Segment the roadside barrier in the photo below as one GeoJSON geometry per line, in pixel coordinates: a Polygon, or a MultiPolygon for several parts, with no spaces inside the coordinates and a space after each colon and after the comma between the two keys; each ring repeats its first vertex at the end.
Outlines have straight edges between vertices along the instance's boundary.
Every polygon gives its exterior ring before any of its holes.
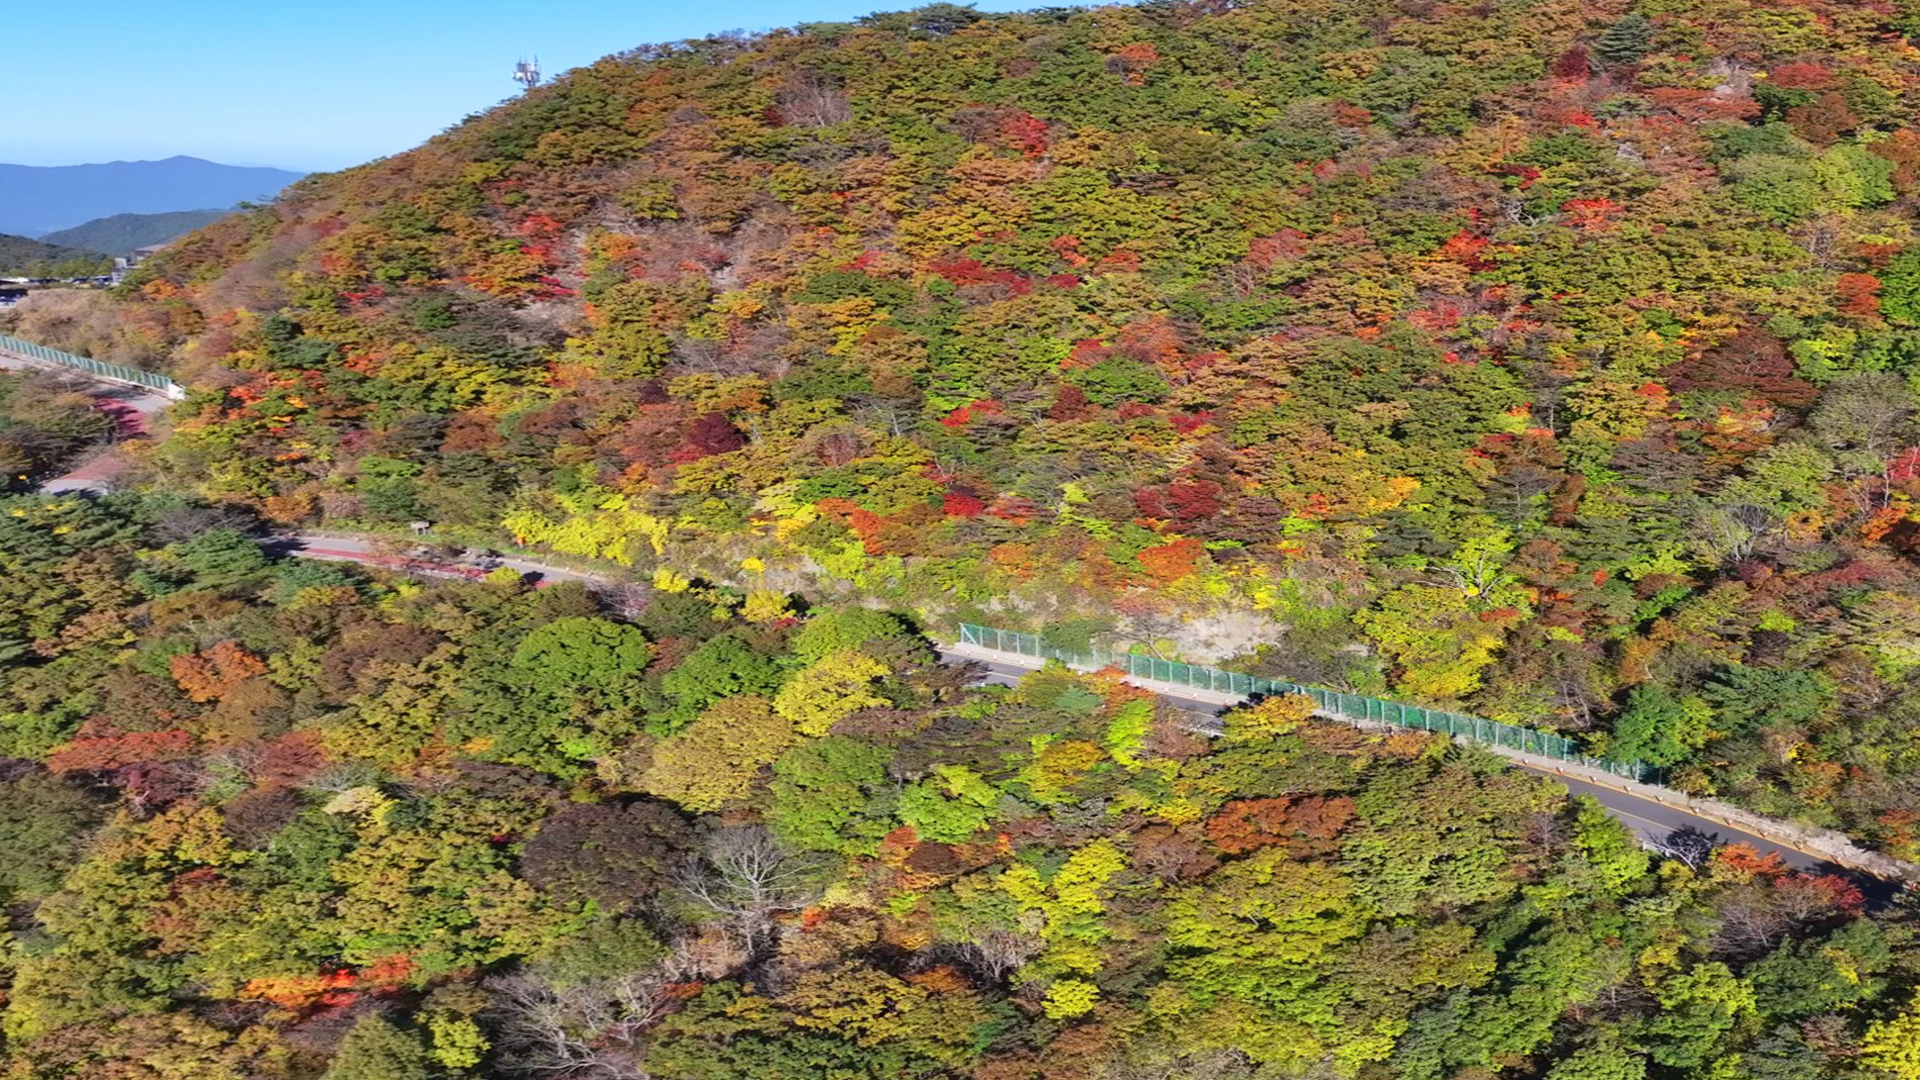
{"type": "Polygon", "coordinates": [[[186,395],[185,389],[164,375],[135,368],[102,362],[5,335],[0,335],[0,351],[11,352],[26,358],[62,366],[88,374],[95,378],[158,390],[171,400],[182,400],[186,395]]]}
{"type": "Polygon", "coordinates": [[[1555,759],[1643,783],[1658,783],[1659,770],[1640,761],[1623,761],[1582,753],[1573,741],[1557,734],[1457,713],[1136,654],[1091,650],[1081,653],[1049,647],[1036,635],[971,624],[960,624],[961,643],[1043,659],[1056,659],[1070,666],[1089,668],[1114,667],[1134,676],[1180,686],[1243,697],[1301,694],[1311,698],[1321,711],[1351,721],[1384,724],[1456,736],[1476,742],[1555,759]]]}

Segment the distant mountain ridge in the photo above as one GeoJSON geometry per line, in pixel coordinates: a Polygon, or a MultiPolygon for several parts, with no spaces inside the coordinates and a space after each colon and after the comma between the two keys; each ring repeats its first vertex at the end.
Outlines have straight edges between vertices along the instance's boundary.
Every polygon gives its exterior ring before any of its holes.
{"type": "Polygon", "coordinates": [[[213,222],[233,211],[226,209],[197,209],[154,214],[118,214],[93,220],[72,228],[46,234],[39,238],[41,242],[115,255],[123,255],[138,248],[168,242],[213,222]]]}
{"type": "Polygon", "coordinates": [[[52,167],[0,164],[0,231],[35,238],[114,215],[169,213],[195,207],[229,207],[244,201],[266,201],[305,174],[273,168],[228,166],[183,155],[159,161],[127,161],[52,167]]]}

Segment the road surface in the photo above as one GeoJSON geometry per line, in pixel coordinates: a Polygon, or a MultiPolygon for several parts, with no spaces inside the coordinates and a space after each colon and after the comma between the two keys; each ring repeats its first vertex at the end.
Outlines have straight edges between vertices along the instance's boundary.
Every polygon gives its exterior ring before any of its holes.
{"type": "MultiPolygon", "coordinates": [[[[1591,796],[1652,848],[1686,857],[1725,843],[1745,843],[1764,853],[1778,854],[1790,867],[1842,870],[1821,857],[1641,796],[1515,761],[1515,766],[1555,777],[1573,794],[1591,796]]],[[[307,558],[359,562],[403,571],[454,577],[475,577],[479,572],[467,567],[437,567],[378,552],[372,540],[334,535],[298,534],[273,537],[267,545],[278,553],[307,558]]],[[[144,437],[146,417],[171,403],[162,394],[100,381],[0,350],[0,368],[61,371],[79,388],[84,386],[114,418],[122,437],[144,437]]],[[[69,473],[43,483],[43,492],[97,490],[112,473],[107,455],[101,455],[69,473]]],[[[606,582],[602,576],[513,557],[503,557],[497,562],[544,583],[554,581],[606,582]]],[[[977,664],[981,669],[980,683],[1010,685],[1034,669],[942,653],[943,662],[977,664]]],[[[1216,717],[1226,708],[1219,703],[1159,691],[1161,701],[1199,717],[1216,717]]]]}
{"type": "MultiPolygon", "coordinates": [[[[1554,778],[1575,795],[1589,795],[1653,849],[1678,857],[1695,859],[1721,844],[1747,844],[1764,854],[1777,854],[1788,866],[1834,872],[1858,878],[1858,874],[1797,848],[1625,791],[1515,761],[1514,766],[1554,778]]],[[[355,561],[378,565],[392,562],[391,557],[378,554],[370,540],[315,534],[275,537],[269,546],[282,553],[300,557],[355,561]]],[[[971,663],[979,668],[978,684],[1012,685],[1035,668],[996,661],[986,661],[945,651],[938,654],[944,663],[971,663]]],[[[502,564],[544,580],[608,581],[605,577],[517,558],[502,559],[502,564]]],[[[1214,729],[1210,721],[1228,708],[1220,703],[1159,691],[1160,700],[1196,716],[1196,725],[1214,729]]],[[[455,576],[464,576],[452,568],[445,568],[455,576]]]]}
{"type": "Polygon", "coordinates": [[[34,359],[0,349],[0,368],[48,372],[63,376],[76,391],[88,393],[101,401],[118,403],[143,416],[162,410],[173,402],[164,395],[153,389],[93,378],[84,372],[34,359]]]}
{"type": "MultiPolygon", "coordinates": [[[[88,394],[95,399],[96,407],[114,419],[116,441],[147,437],[147,417],[173,403],[161,393],[149,389],[96,379],[82,372],[0,350],[0,369],[46,372],[60,376],[74,391],[88,394]]],[[[124,464],[112,446],[90,451],[76,467],[67,473],[41,482],[39,490],[49,494],[105,490],[124,464]]]]}
{"type": "MultiPolygon", "coordinates": [[[[1566,786],[1571,794],[1591,796],[1652,848],[1678,856],[1697,856],[1721,844],[1743,843],[1763,853],[1777,853],[1787,865],[1804,869],[1817,868],[1851,874],[1820,857],[1756,835],[1636,795],[1514,761],[1514,766],[1551,777],[1566,786]]],[[[1001,662],[989,662],[945,652],[940,655],[943,662],[978,664],[983,672],[978,681],[983,684],[1012,685],[1034,669],[1001,662]]],[[[1226,709],[1219,704],[1162,692],[1159,700],[1197,716],[1216,717],[1226,709]]]]}
{"type": "MultiPolygon", "coordinates": [[[[297,533],[270,537],[265,545],[270,553],[333,561],[352,561],[408,572],[423,572],[434,576],[475,577],[484,572],[468,567],[445,566],[436,568],[433,564],[388,555],[378,550],[375,540],[329,534],[297,533]]],[[[541,583],[558,581],[606,582],[605,577],[504,555],[496,561],[498,565],[513,569],[541,583]]]]}

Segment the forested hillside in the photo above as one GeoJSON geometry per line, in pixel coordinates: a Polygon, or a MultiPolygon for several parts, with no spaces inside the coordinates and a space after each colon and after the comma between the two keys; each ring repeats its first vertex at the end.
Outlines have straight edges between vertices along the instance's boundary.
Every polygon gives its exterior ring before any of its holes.
{"type": "Polygon", "coordinates": [[[272,560],[235,528],[240,514],[172,497],[0,498],[0,893],[9,914],[0,1074],[16,1080],[436,1080],[555,1077],[698,1080],[1267,1080],[1302,1076],[1404,1080],[1715,1078],[1912,1080],[1920,1037],[1920,953],[1910,905],[1867,915],[1856,887],[1736,850],[1657,866],[1619,823],[1498,761],[1416,732],[1386,737],[1304,720],[1299,700],[1279,699],[1230,715],[1217,742],[1119,680],[1044,671],[1013,687],[969,688],[900,617],[864,608],[813,610],[777,592],[669,581],[642,606],[570,584],[534,590],[509,571],[483,581],[424,585],[330,564],[272,560]]]}
{"type": "Polygon", "coordinates": [[[74,391],[69,381],[49,373],[0,370],[0,491],[30,490],[32,486],[60,471],[86,450],[108,442],[115,426],[111,415],[98,407],[93,397],[74,391]]]}
{"type": "Polygon", "coordinates": [[[563,551],[736,579],[747,561],[929,610],[1082,635],[1103,623],[1206,659],[1264,644],[1263,671],[1580,733],[1595,749],[1671,767],[1676,785],[1845,829],[1894,854],[1920,855],[1920,535],[1914,385],[1920,362],[1920,254],[1911,229],[1920,176],[1917,17],[1900,2],[1277,0],[1168,4],[986,17],[952,7],[635,50],[580,70],[398,157],[297,185],[275,206],[214,225],[166,253],[119,307],[42,328],[109,357],[160,363],[197,388],[153,464],[155,481],[250,506],[281,524],[436,522],[512,535],[563,551]],[[1261,612],[1229,645],[1186,628],[1220,612],[1261,612]]]}
{"type": "Polygon", "coordinates": [[[92,220],[73,227],[48,234],[42,238],[44,242],[74,246],[88,250],[124,255],[142,247],[165,243],[219,219],[231,211],[218,209],[199,209],[147,214],[117,214],[92,220]]]}
{"type": "Polygon", "coordinates": [[[90,276],[104,272],[112,267],[110,261],[97,252],[33,240],[23,237],[0,234],[0,276],[17,277],[61,277],[90,276]]]}

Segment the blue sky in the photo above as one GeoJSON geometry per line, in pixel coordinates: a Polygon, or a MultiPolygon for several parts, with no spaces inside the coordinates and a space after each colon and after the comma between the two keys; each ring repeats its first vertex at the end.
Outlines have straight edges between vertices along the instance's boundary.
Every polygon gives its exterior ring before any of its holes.
{"type": "MultiPolygon", "coordinates": [[[[644,43],[675,40],[731,29],[753,30],[915,7],[921,0],[740,0],[726,3],[592,0],[513,3],[495,0],[24,0],[0,9],[0,40],[6,42],[5,97],[10,107],[0,111],[0,162],[40,165],[165,158],[179,153],[224,162],[309,170],[334,169],[403,150],[517,91],[508,76],[519,56],[536,54],[550,74],[644,43]]],[[[1036,7],[1038,0],[979,0],[983,12],[1036,7]]]]}

